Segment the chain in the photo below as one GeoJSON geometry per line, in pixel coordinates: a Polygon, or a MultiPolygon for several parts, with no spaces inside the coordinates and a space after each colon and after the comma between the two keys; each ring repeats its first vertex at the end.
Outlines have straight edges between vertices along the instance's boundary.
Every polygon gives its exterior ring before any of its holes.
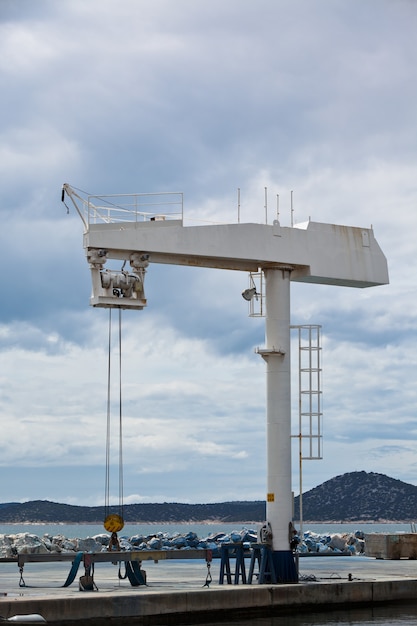
{"type": "Polygon", "coordinates": [[[25,582],[23,578],[23,567],[22,565],[19,569],[20,574],[19,587],[24,587],[26,586],[25,582]]]}
{"type": "Polygon", "coordinates": [[[207,574],[205,582],[206,583],[202,586],[204,587],[208,587],[209,589],[209,586],[212,581],[212,577],[210,569],[211,568],[211,564],[208,560],[207,563],[207,574]]]}

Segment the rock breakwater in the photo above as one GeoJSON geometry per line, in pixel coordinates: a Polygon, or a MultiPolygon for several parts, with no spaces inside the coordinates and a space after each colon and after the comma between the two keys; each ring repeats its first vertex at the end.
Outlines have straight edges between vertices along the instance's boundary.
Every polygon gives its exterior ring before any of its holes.
{"type": "MultiPolygon", "coordinates": [[[[249,549],[252,544],[258,542],[258,532],[253,529],[244,528],[232,532],[211,534],[203,538],[199,538],[196,533],[190,531],[185,534],[175,533],[159,532],[146,535],[119,536],[120,547],[122,551],[143,550],[169,550],[208,549],[212,550],[214,556],[219,556],[222,544],[233,544],[242,543],[245,548],[249,549]]],[[[107,550],[110,538],[110,534],[104,533],[85,538],[68,538],[62,535],[55,535],[45,534],[41,536],[29,533],[19,533],[15,534],[0,534],[0,558],[11,558],[16,557],[20,554],[50,554],[86,552],[95,553],[107,550]]],[[[307,530],[303,537],[298,539],[297,551],[301,554],[363,554],[365,550],[364,532],[360,531],[353,533],[336,533],[320,535],[307,530]]]]}

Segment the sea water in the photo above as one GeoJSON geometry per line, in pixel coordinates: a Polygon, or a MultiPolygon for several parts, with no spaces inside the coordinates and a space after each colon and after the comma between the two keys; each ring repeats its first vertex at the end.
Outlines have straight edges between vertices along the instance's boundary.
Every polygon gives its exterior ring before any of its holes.
{"type": "MultiPolygon", "coordinates": [[[[288,613],[290,614],[264,618],[253,618],[249,620],[230,622],[223,622],[223,626],[231,625],[229,626],[414,626],[417,622],[417,606],[412,605],[403,607],[386,607],[365,608],[340,611],[318,612],[288,613]]],[[[205,624],[205,626],[221,626],[217,623],[205,624]]],[[[181,626],[181,622],[176,625],[181,626]]]]}
{"type": "MultiPolygon", "coordinates": [[[[136,524],[126,524],[119,535],[129,537],[138,534],[149,535],[159,532],[172,534],[176,533],[185,534],[191,531],[196,533],[198,537],[203,539],[209,535],[222,532],[227,533],[235,530],[239,531],[243,528],[256,529],[261,525],[256,522],[242,522],[226,523],[220,522],[201,524],[191,522],[187,524],[166,524],[158,523],[136,524]]],[[[17,523],[15,524],[0,524],[0,534],[30,533],[41,537],[45,534],[52,535],[62,535],[68,538],[86,538],[107,532],[101,524],[47,524],[17,523]]],[[[303,527],[304,532],[311,531],[318,534],[347,533],[361,530],[366,533],[379,532],[390,533],[411,532],[410,524],[394,523],[375,524],[371,523],[334,523],[316,524],[304,522],[303,527]]]]}

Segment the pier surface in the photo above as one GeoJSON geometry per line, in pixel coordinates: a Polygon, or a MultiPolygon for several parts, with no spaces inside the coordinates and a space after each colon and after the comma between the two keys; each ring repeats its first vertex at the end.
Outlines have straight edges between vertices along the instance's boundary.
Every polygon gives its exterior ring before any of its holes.
{"type": "Polygon", "coordinates": [[[132,587],[129,582],[118,578],[118,567],[108,563],[97,563],[94,576],[99,591],[81,592],[78,588],[78,575],[71,587],[61,588],[68,572],[69,563],[40,564],[26,563],[24,576],[26,587],[19,587],[19,569],[15,563],[0,563],[0,615],[4,618],[26,614],[40,614],[50,623],[65,626],[88,621],[90,625],[109,624],[180,624],[229,619],[234,620],[259,616],[271,616],[284,612],[302,610],[313,606],[315,610],[345,606],[366,606],[391,602],[417,602],[417,561],[405,559],[395,561],[374,559],[363,556],[348,557],[316,558],[300,559],[300,582],[296,584],[232,585],[219,583],[220,560],[214,560],[209,570],[213,581],[206,585],[208,569],[204,560],[167,560],[157,563],[151,561],[142,563],[147,573],[147,586],[132,587]]]}

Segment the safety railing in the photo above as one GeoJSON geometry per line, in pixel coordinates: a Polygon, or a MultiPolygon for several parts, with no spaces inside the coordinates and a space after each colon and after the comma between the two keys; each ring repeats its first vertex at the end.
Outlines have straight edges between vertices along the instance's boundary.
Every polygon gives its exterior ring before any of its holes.
{"type": "Polygon", "coordinates": [[[106,223],[160,221],[169,220],[179,220],[183,221],[183,192],[160,192],[158,193],[128,194],[114,195],[88,196],[86,209],[87,213],[88,224],[106,223]]]}

